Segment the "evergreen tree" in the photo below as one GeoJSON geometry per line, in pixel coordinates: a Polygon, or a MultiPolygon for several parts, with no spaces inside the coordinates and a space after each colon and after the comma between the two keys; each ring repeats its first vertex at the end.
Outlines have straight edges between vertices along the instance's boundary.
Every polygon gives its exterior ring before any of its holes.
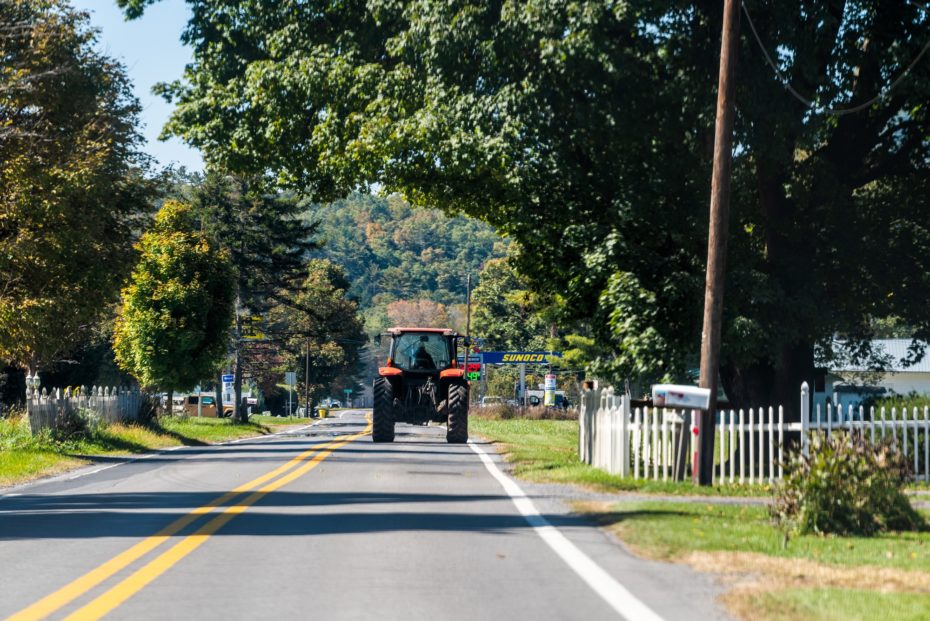
{"type": "MultiPolygon", "coordinates": [[[[244,323],[266,314],[275,304],[288,303],[289,298],[286,294],[304,270],[307,253],[315,246],[311,239],[315,226],[300,214],[305,210],[296,197],[262,192],[262,183],[253,183],[238,177],[212,172],[200,183],[192,186],[190,192],[195,213],[202,231],[215,243],[227,251],[236,273],[236,313],[231,341],[233,362],[235,411],[238,420],[247,421],[247,414],[241,403],[244,358],[250,354],[250,347],[244,340],[244,323]]],[[[217,402],[222,404],[221,383],[217,382],[217,402]]],[[[261,346],[253,353],[263,357],[261,346]]]]}

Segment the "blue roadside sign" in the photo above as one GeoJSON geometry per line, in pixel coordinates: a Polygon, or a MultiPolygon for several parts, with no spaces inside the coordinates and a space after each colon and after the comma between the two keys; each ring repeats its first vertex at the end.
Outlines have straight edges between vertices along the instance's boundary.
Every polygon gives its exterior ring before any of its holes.
{"type": "Polygon", "coordinates": [[[222,375],[222,382],[225,383],[233,383],[234,381],[234,375],[232,374],[226,374],[222,375]]]}

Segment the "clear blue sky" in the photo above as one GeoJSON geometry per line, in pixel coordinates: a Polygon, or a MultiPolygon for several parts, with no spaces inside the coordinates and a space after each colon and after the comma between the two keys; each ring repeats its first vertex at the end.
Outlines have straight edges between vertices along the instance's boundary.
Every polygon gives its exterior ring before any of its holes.
{"type": "Polygon", "coordinates": [[[148,7],[144,15],[136,20],[127,23],[113,0],[71,0],[74,7],[91,12],[91,24],[101,30],[100,39],[101,50],[123,62],[134,85],[135,92],[143,106],[143,133],[147,141],[146,149],[163,167],[173,162],[197,171],[202,170],[203,164],[200,154],[177,139],[161,142],[157,138],[173,107],[151,92],[152,86],[159,82],[172,81],[181,77],[185,66],[191,59],[191,50],[180,43],[180,35],[188,20],[189,10],[183,0],[163,0],[148,7]]]}

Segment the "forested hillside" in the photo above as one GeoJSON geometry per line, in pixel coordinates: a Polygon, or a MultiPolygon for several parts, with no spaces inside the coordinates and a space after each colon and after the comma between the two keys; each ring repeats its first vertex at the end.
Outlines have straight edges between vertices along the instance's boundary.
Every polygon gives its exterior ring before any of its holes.
{"type": "Polygon", "coordinates": [[[366,319],[366,328],[370,333],[404,320],[432,323],[450,322],[457,325],[462,319],[460,306],[465,301],[467,273],[476,276],[488,259],[505,255],[507,244],[490,226],[465,217],[451,218],[436,210],[414,209],[398,196],[384,198],[354,193],[345,199],[314,209],[309,216],[319,221],[318,238],[322,246],[317,254],[343,267],[350,283],[349,293],[358,299],[366,319]]]}

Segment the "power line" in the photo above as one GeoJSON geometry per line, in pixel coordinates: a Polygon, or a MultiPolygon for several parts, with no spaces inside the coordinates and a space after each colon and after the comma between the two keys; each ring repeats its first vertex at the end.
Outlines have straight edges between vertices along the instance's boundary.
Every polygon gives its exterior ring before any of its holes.
{"type": "MultiPolygon", "coordinates": [[[[762,41],[756,29],[745,3],[740,3],[754,37],[767,62],[773,70],[785,89],[804,105],[815,112],[837,116],[852,114],[864,110],[885,97],[904,79],[930,48],[930,39],[904,71],[893,81],[875,96],[867,101],[849,108],[832,108],[821,106],[804,96],[795,89],[773,60],[762,41]]],[[[927,10],[928,6],[912,0],[912,2],[922,9],[927,10]]]]}

